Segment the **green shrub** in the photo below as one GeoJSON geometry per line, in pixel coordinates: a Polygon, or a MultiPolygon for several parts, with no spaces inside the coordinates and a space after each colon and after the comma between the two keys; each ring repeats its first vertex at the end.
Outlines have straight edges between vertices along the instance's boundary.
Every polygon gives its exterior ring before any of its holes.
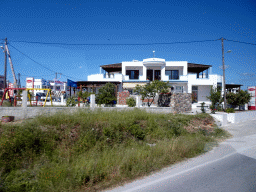
{"type": "Polygon", "coordinates": [[[74,97],[69,97],[66,102],[66,106],[71,106],[72,107],[76,106],[76,102],[74,97]]]}
{"type": "Polygon", "coordinates": [[[230,108],[226,109],[226,112],[229,113],[235,113],[234,108],[230,108]]]}
{"type": "Polygon", "coordinates": [[[129,107],[135,107],[136,105],[136,100],[132,97],[126,99],[126,103],[128,106],[129,107]]]}

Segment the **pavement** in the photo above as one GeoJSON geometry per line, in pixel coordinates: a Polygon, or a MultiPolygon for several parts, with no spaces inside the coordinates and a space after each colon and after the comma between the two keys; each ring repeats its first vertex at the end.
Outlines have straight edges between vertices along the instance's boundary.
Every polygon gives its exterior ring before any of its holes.
{"type": "Polygon", "coordinates": [[[237,124],[231,124],[222,128],[233,134],[233,137],[222,142],[217,147],[210,143],[204,148],[207,152],[197,157],[189,159],[166,168],[165,168],[158,172],[119,187],[113,189],[108,191],[115,192],[138,192],[158,191],[161,192],[165,191],[178,192],[202,192],[213,191],[252,192],[256,192],[256,120],[252,120],[237,124]]]}

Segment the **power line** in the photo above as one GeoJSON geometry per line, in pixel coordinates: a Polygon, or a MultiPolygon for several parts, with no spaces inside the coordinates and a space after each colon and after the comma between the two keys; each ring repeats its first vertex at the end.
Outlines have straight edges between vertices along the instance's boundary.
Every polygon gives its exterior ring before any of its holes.
{"type": "MultiPolygon", "coordinates": [[[[20,51],[12,45],[10,43],[8,44],[20,53],[22,54],[31,60],[35,63],[48,70],[52,72],[56,73],[56,72],[46,67],[33,59],[27,55],[20,51]]],[[[74,79],[78,79],[76,78],[62,74],[63,76],[74,79]]]]}
{"type": "Polygon", "coordinates": [[[241,43],[245,44],[256,45],[256,44],[252,43],[244,42],[233,40],[224,39],[224,40],[229,41],[241,43]]]}
{"type": "Polygon", "coordinates": [[[56,43],[44,42],[40,42],[22,41],[12,41],[10,42],[23,43],[36,44],[53,45],[58,45],[75,46],[121,46],[119,45],[125,46],[125,45],[127,46],[132,45],[130,46],[139,45],[165,45],[178,44],[182,44],[197,43],[208,42],[217,41],[218,39],[214,40],[207,40],[195,41],[191,41],[181,42],[183,41],[178,42],[162,43],[135,43],[129,44],[123,43],[125,44],[120,43],[116,44],[112,43],[102,44],[88,44],[84,43],[80,44],[66,43],[56,43]]]}

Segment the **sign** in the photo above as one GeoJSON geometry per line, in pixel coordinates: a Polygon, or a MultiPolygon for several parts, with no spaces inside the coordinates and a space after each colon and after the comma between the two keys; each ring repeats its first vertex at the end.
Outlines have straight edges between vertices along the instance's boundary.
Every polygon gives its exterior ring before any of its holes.
{"type": "Polygon", "coordinates": [[[255,98],[256,92],[256,87],[254,86],[250,87],[248,87],[248,92],[251,96],[250,102],[248,104],[248,109],[251,110],[256,110],[256,96],[255,98]]]}
{"type": "Polygon", "coordinates": [[[33,77],[30,77],[26,78],[26,88],[34,88],[34,78],[33,77]]]}

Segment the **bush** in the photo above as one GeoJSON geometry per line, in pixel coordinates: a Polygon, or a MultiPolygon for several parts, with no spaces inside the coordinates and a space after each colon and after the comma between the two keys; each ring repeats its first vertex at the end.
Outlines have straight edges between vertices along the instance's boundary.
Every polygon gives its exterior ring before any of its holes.
{"type": "Polygon", "coordinates": [[[71,98],[68,98],[66,102],[66,106],[71,106],[72,107],[76,106],[76,102],[74,97],[69,97],[71,98]]]}
{"type": "Polygon", "coordinates": [[[135,107],[136,105],[136,100],[133,98],[131,97],[126,99],[126,103],[128,106],[129,107],[135,107]]]}
{"type": "Polygon", "coordinates": [[[235,113],[234,108],[230,108],[226,109],[226,112],[229,113],[235,113]]]}

